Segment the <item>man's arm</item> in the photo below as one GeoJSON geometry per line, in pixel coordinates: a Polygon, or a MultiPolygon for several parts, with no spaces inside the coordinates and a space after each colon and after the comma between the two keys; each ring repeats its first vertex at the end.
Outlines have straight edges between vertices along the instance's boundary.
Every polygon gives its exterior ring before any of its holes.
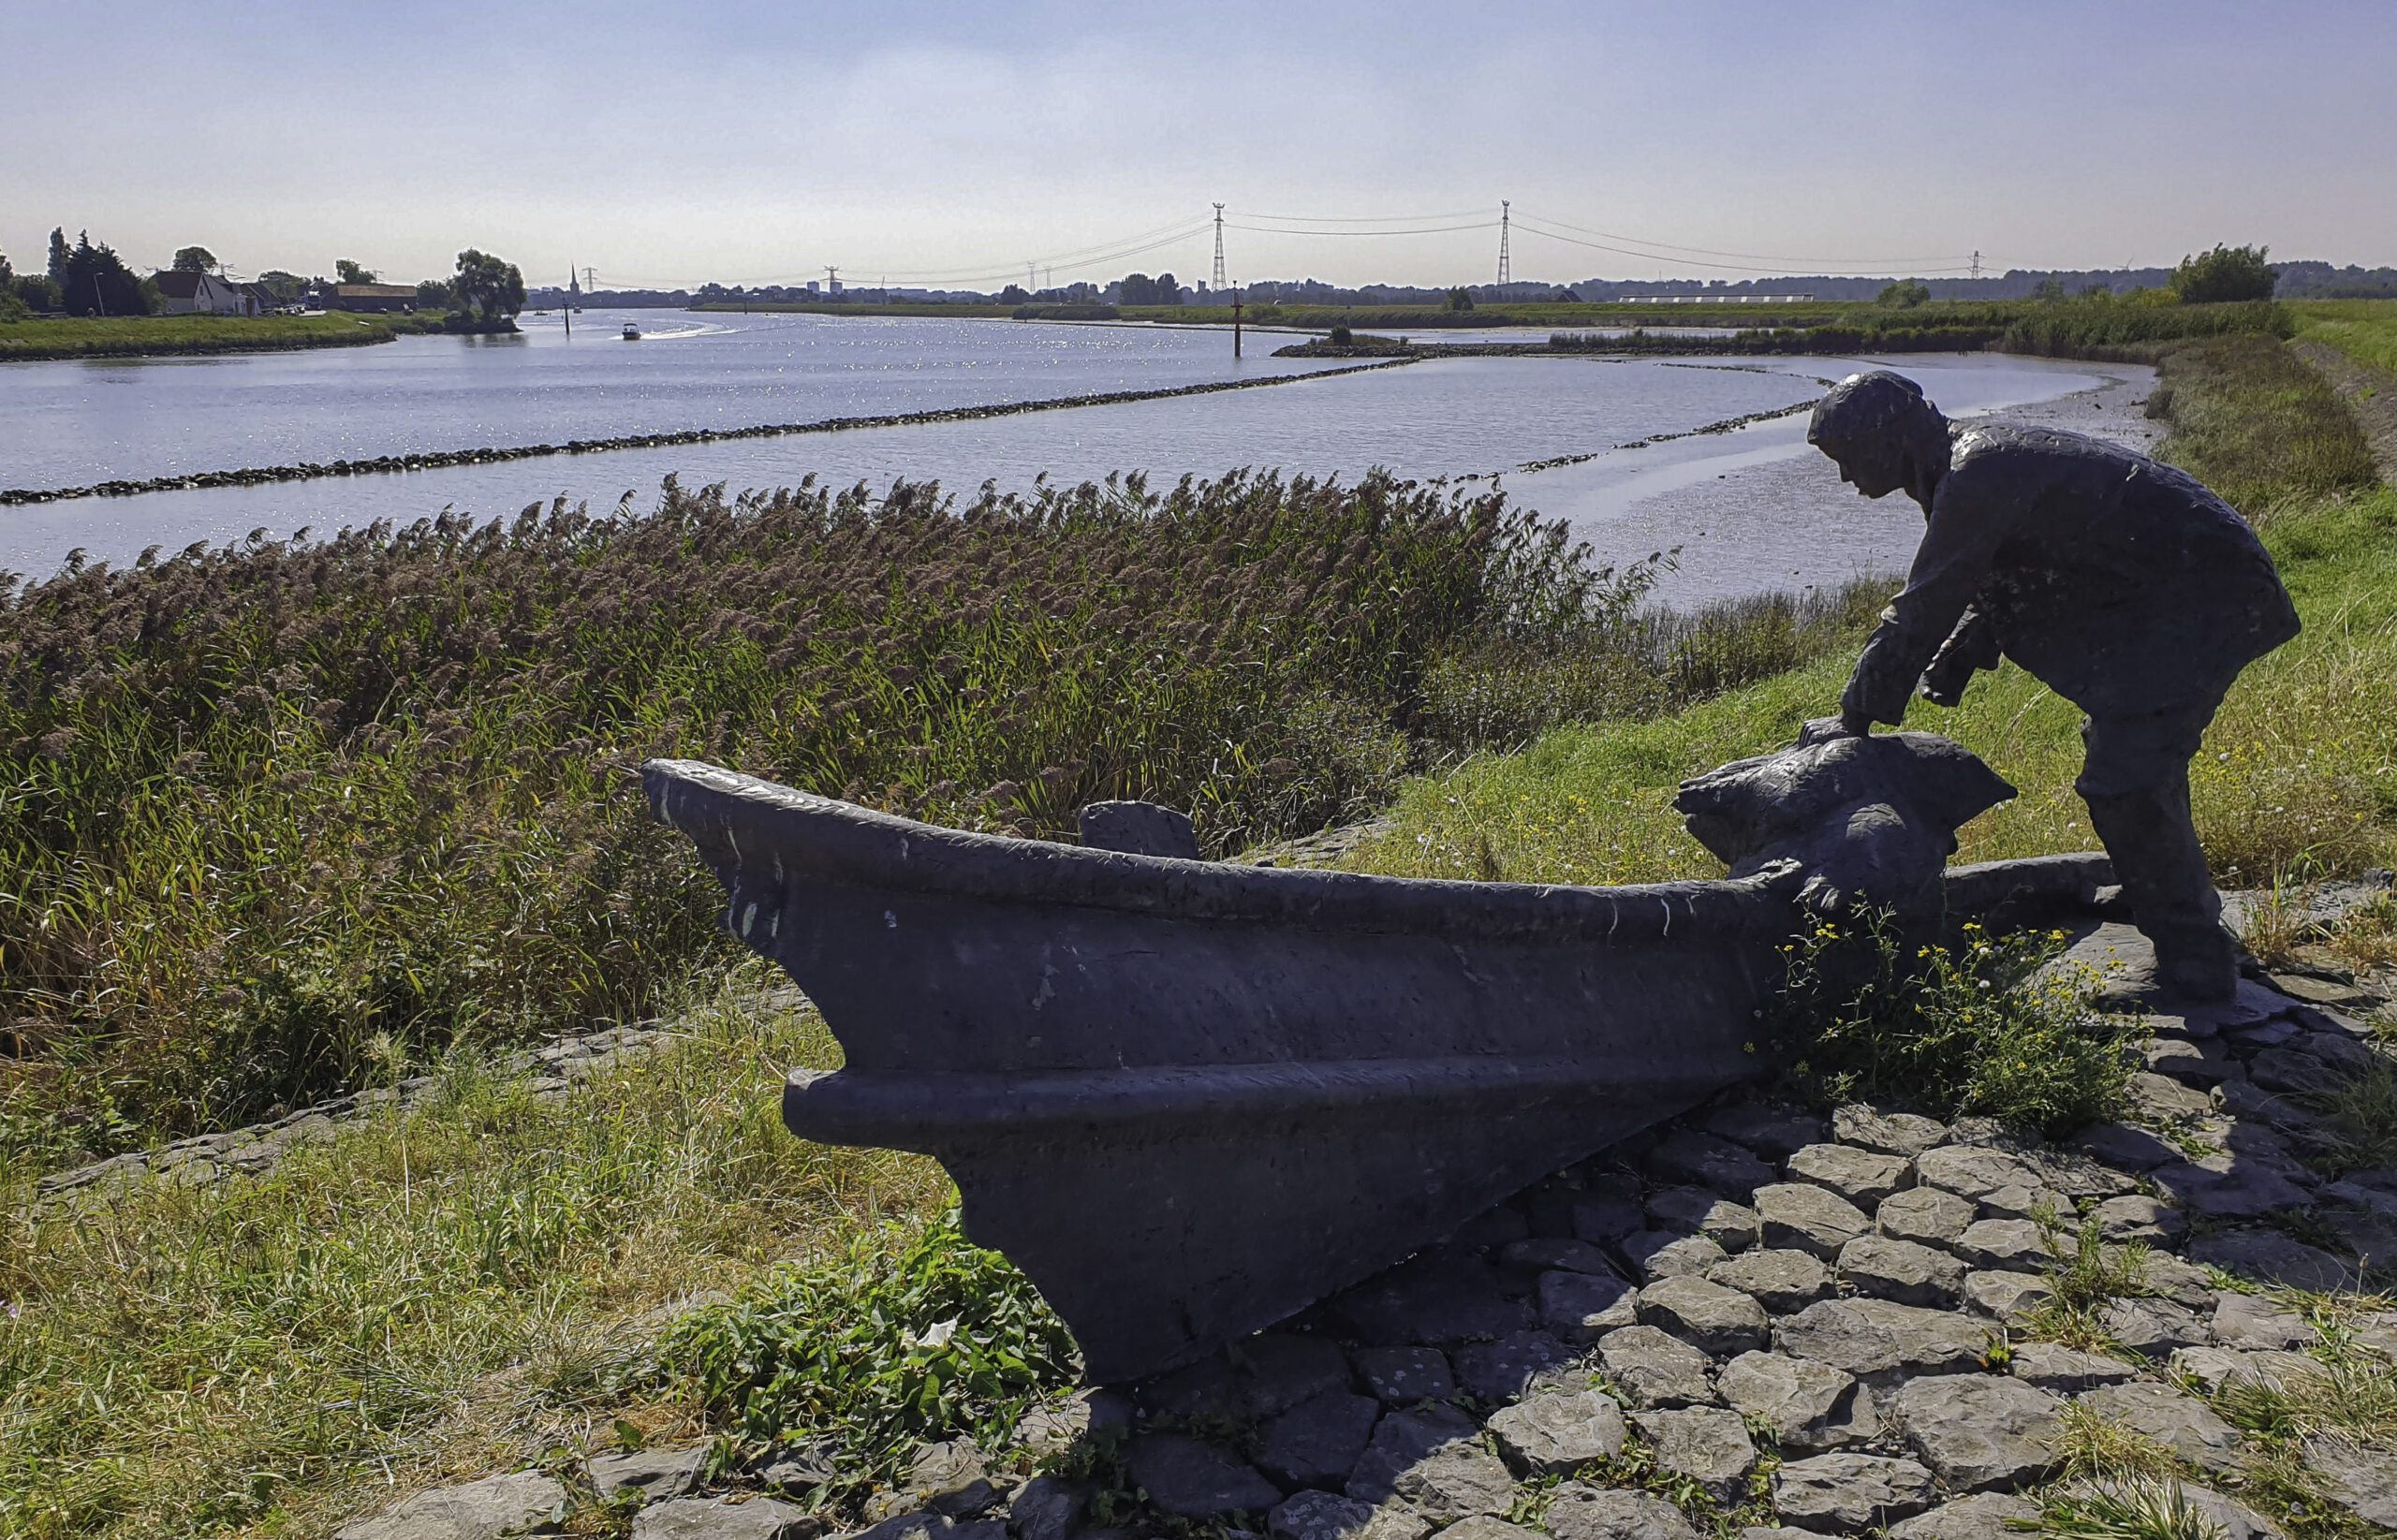
{"type": "Polygon", "coordinates": [[[1977,492],[1977,480],[1959,466],[1939,488],[1906,586],[1883,613],[1858,663],[1842,698],[1841,716],[1851,732],[1865,733],[1873,722],[1899,725],[1918,683],[1943,641],[1949,637],[1986,579],[2007,521],[2006,510],[1992,506],[1977,492]]]}

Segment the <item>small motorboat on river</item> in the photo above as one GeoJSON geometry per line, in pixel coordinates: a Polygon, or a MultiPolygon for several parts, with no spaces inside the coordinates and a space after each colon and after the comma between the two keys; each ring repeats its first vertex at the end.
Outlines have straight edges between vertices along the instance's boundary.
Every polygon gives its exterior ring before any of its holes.
{"type": "Polygon", "coordinates": [[[629,341],[641,340],[641,333],[637,324],[628,322],[623,325],[621,331],[622,339],[629,341]]]}

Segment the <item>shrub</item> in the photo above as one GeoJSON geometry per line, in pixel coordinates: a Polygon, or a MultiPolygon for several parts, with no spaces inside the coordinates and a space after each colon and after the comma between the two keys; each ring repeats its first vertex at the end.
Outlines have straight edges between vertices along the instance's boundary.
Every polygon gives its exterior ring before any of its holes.
{"type": "Polygon", "coordinates": [[[1331,345],[1336,346],[1347,346],[1353,344],[1353,335],[1350,328],[1345,325],[1335,325],[1331,329],[1328,339],[1331,345]]]}
{"type": "Polygon", "coordinates": [[[1897,308],[1912,308],[1930,303],[1931,296],[1928,286],[1918,280],[1894,281],[1885,286],[1876,297],[1875,303],[1897,308]]]}
{"type": "Polygon", "coordinates": [[[2272,298],[2277,279],[2266,260],[2269,247],[2230,246],[2219,244],[2210,252],[2185,257],[2168,280],[2170,291],[2185,303],[2199,303],[2264,300],[2272,298]]]}
{"type": "Polygon", "coordinates": [[[2041,1133],[2060,1133],[2107,1117],[2119,1106],[2128,1084],[2125,1026],[2094,1010],[2093,981],[2048,967],[2062,954],[2063,932],[2024,931],[1997,936],[1968,921],[1955,944],[1909,944],[1887,916],[1867,912],[1852,919],[1825,920],[1784,947],[1788,975],[1777,1006],[1780,1044],[1800,1084],[1827,1104],[1857,1100],[1918,1107],[1941,1119],[1978,1113],[2041,1133]]]}
{"type": "Polygon", "coordinates": [[[678,1324],[660,1345],[659,1361],[669,1380],[687,1383],[713,1416],[751,1445],[794,1440],[831,1445],[840,1480],[831,1500],[853,1498],[864,1485],[895,1479],[916,1445],[968,1434],[993,1447],[1038,1398],[1071,1385],[1075,1370],[1071,1336],[1025,1277],[998,1254],[967,1243],[952,1215],[895,1246],[888,1233],[860,1236],[843,1256],[803,1268],[786,1267],[727,1303],[705,1307],[678,1324]]]}

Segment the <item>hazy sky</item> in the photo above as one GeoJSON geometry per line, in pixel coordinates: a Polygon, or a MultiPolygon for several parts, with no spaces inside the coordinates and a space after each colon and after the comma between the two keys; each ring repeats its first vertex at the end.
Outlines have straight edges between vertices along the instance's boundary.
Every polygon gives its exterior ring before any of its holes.
{"type": "MultiPolygon", "coordinates": [[[[1316,4],[788,3],[346,5],[123,0],[42,8],[40,27],[12,26],[8,88],[0,98],[0,251],[37,271],[50,227],[86,228],[142,264],[205,243],[244,276],[270,266],[322,273],[346,256],[404,280],[446,272],[469,243],[517,260],[532,282],[562,281],[570,262],[596,266],[602,285],[798,282],[836,262],[852,284],[946,271],[957,286],[990,287],[1048,257],[1058,282],[1170,269],[1187,282],[1209,271],[1208,235],[1126,256],[1139,237],[1198,227],[1220,199],[1236,224],[1448,214],[1396,228],[1478,224],[1510,197],[1519,215],[1720,254],[1619,256],[1515,229],[1517,278],[1694,274],[1953,266],[1977,247],[1992,268],[2167,263],[2216,241],[2270,242],[2275,257],[2397,264],[2397,7],[2381,0],[2278,5],[2187,0],[1977,3],[1316,4]]],[[[1495,230],[1339,237],[1231,230],[1230,276],[1448,283],[1494,277],[1495,230]]]]}

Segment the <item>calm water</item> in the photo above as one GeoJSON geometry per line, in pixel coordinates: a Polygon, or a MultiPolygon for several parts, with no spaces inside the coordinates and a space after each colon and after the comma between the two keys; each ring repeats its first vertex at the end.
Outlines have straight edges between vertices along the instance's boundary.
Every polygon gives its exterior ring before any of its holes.
{"type": "MultiPolygon", "coordinates": [[[[1375,465],[1420,478],[1497,476],[1511,495],[1574,524],[1609,556],[1635,556],[1659,544],[1658,517],[1701,481],[1720,496],[1772,464],[1776,504],[1797,504],[1778,516],[1779,541],[1718,540],[1702,574],[1676,579],[1688,597],[1789,584],[1792,548],[1801,581],[1836,580],[1857,566],[1902,563],[1920,525],[1875,519],[1862,541],[1831,542],[1809,572],[1804,521],[1844,488],[1802,446],[1802,417],[1633,450],[1615,447],[1806,400],[1859,359],[1454,359],[1243,391],[982,419],[234,489],[166,492],[0,509],[0,567],[46,574],[78,547],[95,559],[125,560],[144,549],[420,517],[447,506],[496,517],[553,497],[645,506],[666,476],[737,487],[934,478],[959,490],[1146,469],[1155,480],[1249,466],[1351,477],[1375,465]],[[1530,475],[1517,467],[1559,456],[1596,455],[1587,462],[1530,475]]],[[[1222,332],[1150,328],[804,316],[717,316],[634,312],[646,339],[623,343],[616,316],[586,312],[569,344],[553,317],[528,316],[523,340],[414,339],[361,349],[198,360],[0,366],[0,486],[44,486],[235,466],[918,410],[1320,370],[1321,364],[1265,358],[1279,337],[1235,364],[1222,332]]],[[[2048,403],[2101,383],[2089,367],[1977,355],[1899,359],[1948,410],[1971,413],[2048,403]]]]}

